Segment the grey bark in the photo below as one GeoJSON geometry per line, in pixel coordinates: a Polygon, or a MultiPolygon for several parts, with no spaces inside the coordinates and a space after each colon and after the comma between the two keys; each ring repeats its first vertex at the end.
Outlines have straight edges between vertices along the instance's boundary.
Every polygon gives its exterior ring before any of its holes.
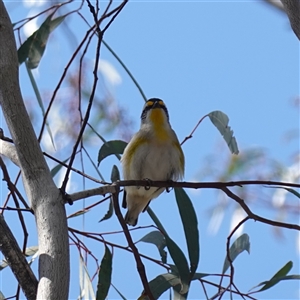
{"type": "Polygon", "coordinates": [[[282,3],[285,11],[290,21],[291,26],[294,32],[300,41],[300,0],[281,0],[282,3]]]}
{"type": "Polygon", "coordinates": [[[11,268],[21,287],[27,299],[31,300],[35,300],[36,298],[38,281],[37,280],[26,260],[13,235],[6,223],[2,215],[0,213],[0,250],[3,254],[8,264],[11,268]]]}
{"type": "Polygon", "coordinates": [[[16,149],[19,163],[22,173],[23,181],[27,197],[35,214],[38,236],[40,256],[39,259],[39,279],[37,299],[59,299],[61,300],[68,299],[69,279],[69,252],[67,222],[63,198],[53,181],[48,167],[42,153],[24,104],[19,87],[18,61],[15,41],[13,33],[12,25],[2,0],[0,0],[0,103],[12,138],[16,149]]]}

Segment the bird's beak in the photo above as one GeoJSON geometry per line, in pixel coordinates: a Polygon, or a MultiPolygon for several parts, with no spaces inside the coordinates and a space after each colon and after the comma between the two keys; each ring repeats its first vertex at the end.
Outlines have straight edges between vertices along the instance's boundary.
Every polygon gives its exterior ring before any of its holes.
{"type": "Polygon", "coordinates": [[[152,109],[153,108],[160,108],[161,106],[157,100],[153,105],[152,109]]]}

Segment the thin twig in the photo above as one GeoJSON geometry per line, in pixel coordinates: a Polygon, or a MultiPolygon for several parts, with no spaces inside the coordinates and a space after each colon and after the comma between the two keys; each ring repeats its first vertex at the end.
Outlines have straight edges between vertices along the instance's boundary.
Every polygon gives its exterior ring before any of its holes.
{"type": "Polygon", "coordinates": [[[240,204],[240,205],[249,217],[249,218],[259,222],[267,224],[273,226],[291,229],[295,229],[299,231],[300,231],[300,226],[295,224],[291,224],[282,222],[275,221],[261,217],[261,216],[254,214],[246,204],[245,201],[232,192],[226,187],[222,187],[224,188],[220,188],[227,194],[227,196],[231,198],[240,204]]]}
{"type": "Polygon", "coordinates": [[[202,117],[198,122],[192,131],[189,136],[185,137],[185,138],[181,143],[182,146],[188,139],[192,138],[193,135],[196,130],[200,124],[208,115],[206,115],[202,117]]]}

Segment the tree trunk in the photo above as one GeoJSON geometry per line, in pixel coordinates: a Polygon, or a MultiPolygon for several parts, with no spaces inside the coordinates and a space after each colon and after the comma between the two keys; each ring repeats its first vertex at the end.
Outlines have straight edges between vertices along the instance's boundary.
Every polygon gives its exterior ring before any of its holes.
{"type": "Polygon", "coordinates": [[[39,250],[40,254],[39,261],[39,279],[37,299],[59,299],[61,300],[68,299],[69,279],[69,252],[67,222],[63,197],[53,182],[50,172],[42,153],[24,104],[21,95],[18,78],[18,59],[12,25],[2,0],[0,0],[0,103],[15,146],[22,175],[24,185],[27,196],[35,215],[38,232],[39,250]]]}

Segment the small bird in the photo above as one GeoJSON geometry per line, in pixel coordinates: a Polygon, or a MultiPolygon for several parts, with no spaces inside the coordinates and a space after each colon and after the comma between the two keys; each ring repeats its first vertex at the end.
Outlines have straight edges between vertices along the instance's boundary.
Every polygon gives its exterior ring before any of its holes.
{"type": "MultiPolygon", "coordinates": [[[[185,161],[183,152],[175,132],[170,126],[168,111],[163,100],[156,98],[151,98],[145,104],[141,116],[141,124],[140,129],[132,138],[125,149],[121,161],[124,180],[141,180],[146,179],[156,181],[178,180],[183,178],[185,161]]],[[[159,196],[166,188],[162,188],[152,187],[148,188],[132,186],[125,187],[123,202],[122,206],[129,209],[125,216],[125,221],[128,225],[135,226],[137,223],[139,214],[146,210],[151,200],[159,196]]]]}

